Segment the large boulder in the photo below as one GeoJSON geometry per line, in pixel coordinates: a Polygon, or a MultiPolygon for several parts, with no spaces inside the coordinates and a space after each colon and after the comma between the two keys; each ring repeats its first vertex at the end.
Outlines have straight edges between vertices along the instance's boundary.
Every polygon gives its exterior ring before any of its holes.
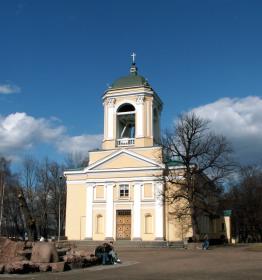
{"type": "Polygon", "coordinates": [[[32,263],[28,261],[20,261],[18,262],[14,262],[6,264],[5,267],[4,271],[5,273],[14,274],[22,274],[31,272],[35,272],[39,271],[39,266],[32,263]]]}
{"type": "Polygon", "coordinates": [[[59,262],[59,259],[58,254],[56,248],[54,244],[49,242],[35,242],[32,249],[31,261],[35,263],[50,263],[55,262],[55,263],[59,262]]]}
{"type": "Polygon", "coordinates": [[[6,238],[7,239],[3,239],[2,237],[1,241],[0,258],[0,263],[8,263],[26,260],[25,256],[21,255],[25,247],[25,243],[21,241],[16,242],[6,238]]]}

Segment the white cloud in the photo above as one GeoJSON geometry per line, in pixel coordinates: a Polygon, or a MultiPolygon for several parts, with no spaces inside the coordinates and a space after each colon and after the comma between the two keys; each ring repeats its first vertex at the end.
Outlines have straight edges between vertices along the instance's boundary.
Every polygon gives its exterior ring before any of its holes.
{"type": "Polygon", "coordinates": [[[8,83],[6,84],[0,84],[0,94],[6,94],[19,93],[21,90],[21,88],[13,84],[8,83]]]}
{"type": "Polygon", "coordinates": [[[241,162],[242,163],[262,163],[262,98],[255,96],[249,96],[245,98],[226,98],[220,99],[212,103],[195,108],[193,110],[198,116],[211,120],[210,124],[213,130],[224,135],[232,142],[236,155],[241,162]]]}
{"type": "Polygon", "coordinates": [[[81,135],[79,136],[75,136],[71,137],[67,136],[60,140],[57,144],[58,150],[63,153],[71,153],[73,154],[78,153],[83,154],[87,154],[88,151],[93,149],[98,148],[101,146],[102,139],[102,135],[81,135]]]}
{"type": "Polygon", "coordinates": [[[7,116],[0,116],[0,154],[13,158],[17,158],[24,152],[29,150],[44,143],[54,146],[59,152],[66,153],[77,152],[82,153],[100,146],[101,140],[101,135],[83,135],[70,137],[70,136],[66,134],[66,127],[58,124],[58,122],[53,118],[48,119],[40,118],[35,118],[24,113],[20,113],[16,112],[7,116]]]}

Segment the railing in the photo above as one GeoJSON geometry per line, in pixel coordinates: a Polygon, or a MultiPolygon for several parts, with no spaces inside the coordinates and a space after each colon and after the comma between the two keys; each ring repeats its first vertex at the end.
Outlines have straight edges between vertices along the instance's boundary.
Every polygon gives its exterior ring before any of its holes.
{"type": "Polygon", "coordinates": [[[135,144],[135,138],[120,138],[122,139],[117,139],[117,146],[131,146],[135,144]]]}

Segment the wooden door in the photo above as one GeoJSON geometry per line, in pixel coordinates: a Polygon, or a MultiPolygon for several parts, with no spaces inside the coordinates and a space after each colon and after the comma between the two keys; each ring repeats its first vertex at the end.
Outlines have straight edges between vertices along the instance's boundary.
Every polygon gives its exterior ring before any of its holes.
{"type": "Polygon", "coordinates": [[[119,240],[130,240],[131,238],[131,210],[117,210],[116,221],[116,238],[119,240]]]}

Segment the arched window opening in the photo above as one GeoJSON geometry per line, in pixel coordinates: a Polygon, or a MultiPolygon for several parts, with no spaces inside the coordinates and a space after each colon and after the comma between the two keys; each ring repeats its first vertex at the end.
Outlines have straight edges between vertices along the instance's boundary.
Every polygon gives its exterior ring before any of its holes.
{"type": "Polygon", "coordinates": [[[132,145],[134,144],[135,132],[135,108],[132,104],[126,103],[125,103],[118,108],[117,113],[117,142],[118,146],[127,146],[132,145]]]}
{"type": "Polygon", "coordinates": [[[103,233],[103,216],[101,215],[97,215],[96,220],[96,233],[100,234],[103,233]]]}
{"type": "Polygon", "coordinates": [[[124,104],[123,104],[119,107],[117,112],[119,113],[124,112],[131,112],[135,111],[135,108],[132,104],[126,103],[124,104]]]}
{"type": "Polygon", "coordinates": [[[153,232],[153,222],[152,215],[150,214],[146,214],[145,217],[145,233],[148,234],[154,233],[153,232]]]}

